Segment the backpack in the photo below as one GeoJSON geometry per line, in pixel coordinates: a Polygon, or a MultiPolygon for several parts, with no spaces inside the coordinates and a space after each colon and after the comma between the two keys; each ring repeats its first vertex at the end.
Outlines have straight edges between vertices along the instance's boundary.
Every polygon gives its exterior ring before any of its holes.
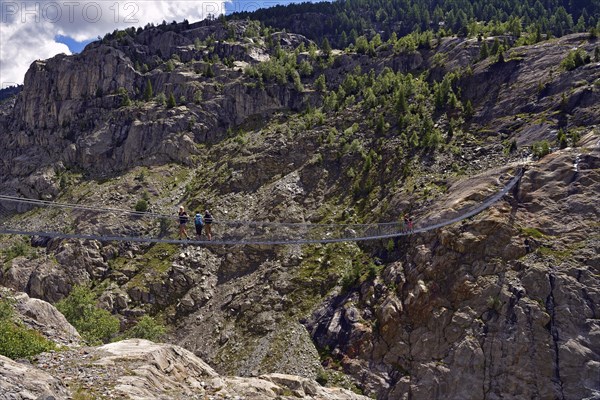
{"type": "Polygon", "coordinates": [[[202,215],[198,213],[195,217],[195,225],[198,226],[203,226],[203,220],[202,215]]]}

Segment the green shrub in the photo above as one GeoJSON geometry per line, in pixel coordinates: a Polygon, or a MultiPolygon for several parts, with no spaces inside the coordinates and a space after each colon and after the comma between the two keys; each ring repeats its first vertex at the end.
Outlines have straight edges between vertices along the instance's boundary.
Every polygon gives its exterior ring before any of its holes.
{"type": "Polygon", "coordinates": [[[167,218],[160,218],[159,223],[159,238],[162,237],[166,236],[169,232],[172,225],[171,221],[167,218]]]}
{"type": "Polygon", "coordinates": [[[156,97],[156,99],[157,103],[163,106],[167,105],[166,104],[167,99],[165,94],[162,92],[160,92],[156,97]]]}
{"type": "Polygon", "coordinates": [[[579,141],[581,137],[579,132],[572,130],[573,131],[569,131],[568,135],[571,141],[573,147],[575,147],[579,141]]]}
{"type": "Polygon", "coordinates": [[[128,94],[124,94],[122,97],[121,103],[121,107],[128,107],[132,105],[131,99],[130,99],[128,94]]]}
{"type": "Polygon", "coordinates": [[[591,57],[585,50],[580,48],[580,49],[570,51],[560,64],[563,69],[570,71],[588,63],[591,61],[591,57]]]}
{"type": "Polygon", "coordinates": [[[142,199],[138,200],[135,206],[135,211],[140,212],[146,212],[148,209],[148,204],[146,200],[142,199]]]}
{"type": "Polygon", "coordinates": [[[551,152],[549,142],[546,140],[542,140],[542,141],[534,143],[533,142],[532,148],[532,152],[535,157],[540,158],[541,158],[545,156],[551,152]]]}
{"type": "Polygon", "coordinates": [[[2,322],[7,321],[11,321],[14,315],[14,311],[13,306],[14,300],[12,299],[7,298],[4,298],[0,299],[0,321],[2,322]]]}
{"type": "Polygon", "coordinates": [[[353,261],[351,268],[345,271],[341,278],[340,283],[344,292],[346,292],[356,284],[361,275],[361,265],[353,261]]]}
{"type": "Polygon", "coordinates": [[[11,246],[6,249],[0,251],[0,255],[1,255],[5,262],[7,262],[17,257],[24,256],[28,255],[28,247],[26,243],[20,240],[19,240],[11,246]]]}
{"type": "Polygon", "coordinates": [[[166,327],[162,324],[157,321],[152,317],[147,315],[143,315],[139,320],[135,326],[126,331],[124,336],[127,338],[138,338],[145,339],[153,341],[158,341],[166,332],[166,327]]]}
{"type": "Polygon", "coordinates": [[[557,137],[557,141],[560,149],[564,149],[564,148],[568,147],[568,145],[567,136],[565,132],[562,128],[558,130],[557,137]]]}
{"type": "Polygon", "coordinates": [[[167,101],[167,107],[169,108],[173,108],[177,106],[176,101],[173,93],[170,93],[169,97],[167,101]]]}
{"type": "Polygon", "coordinates": [[[389,239],[386,245],[386,249],[388,253],[392,253],[393,252],[395,248],[395,244],[393,239],[389,239]]]}
{"type": "Polygon", "coordinates": [[[31,357],[39,353],[56,349],[56,345],[42,336],[41,334],[31,329],[29,329],[12,320],[14,315],[13,306],[8,298],[0,299],[0,354],[12,359],[25,358],[31,357]]]}
{"type": "Polygon", "coordinates": [[[202,101],[202,91],[198,90],[197,89],[194,93],[194,103],[196,104],[200,104],[202,101]]]}
{"type": "Polygon", "coordinates": [[[107,342],[116,335],[119,330],[119,319],[111,314],[107,311],[96,306],[94,293],[87,286],[76,286],[68,297],[58,302],[55,306],[79,332],[84,339],[89,343],[94,345],[107,342]]]}
{"type": "Polygon", "coordinates": [[[211,64],[208,64],[205,70],[204,75],[205,77],[210,78],[211,78],[215,77],[215,74],[213,68],[211,64]]]}
{"type": "Polygon", "coordinates": [[[546,237],[546,235],[538,229],[536,228],[522,228],[521,230],[523,234],[538,239],[542,239],[546,237]]]}
{"type": "Polygon", "coordinates": [[[326,386],[329,380],[329,376],[328,375],[324,370],[320,370],[317,374],[317,376],[315,380],[322,386],[326,386]]]}
{"type": "Polygon", "coordinates": [[[502,303],[498,296],[489,296],[486,302],[489,310],[498,311],[502,308],[502,303]]]}
{"type": "Polygon", "coordinates": [[[0,354],[13,359],[24,358],[28,358],[40,353],[56,349],[56,345],[42,336],[41,334],[31,329],[29,329],[10,321],[0,321],[0,354]]]}
{"type": "Polygon", "coordinates": [[[504,153],[507,154],[511,154],[515,152],[517,150],[518,146],[515,138],[511,140],[507,140],[503,142],[504,148],[504,153]]]}

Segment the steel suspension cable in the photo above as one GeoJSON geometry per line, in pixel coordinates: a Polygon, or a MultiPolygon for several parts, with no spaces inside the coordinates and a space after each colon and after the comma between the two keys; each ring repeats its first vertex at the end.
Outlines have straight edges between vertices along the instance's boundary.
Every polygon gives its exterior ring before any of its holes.
{"type": "Polygon", "coordinates": [[[485,210],[498,201],[516,185],[524,172],[521,167],[515,175],[500,191],[476,206],[452,218],[419,226],[409,230],[402,223],[390,222],[371,224],[330,224],[286,223],[232,220],[215,222],[221,232],[216,240],[183,240],[167,237],[173,235],[172,227],[174,216],[156,213],[97,207],[86,205],[69,204],[10,196],[0,196],[0,234],[9,234],[72,239],[95,240],[103,242],[110,241],[215,245],[268,245],[328,243],[387,239],[430,231],[465,220],[485,210]],[[99,224],[100,220],[112,222],[110,227],[99,224]],[[21,215],[15,211],[24,208],[29,210],[21,215]],[[46,210],[47,215],[39,216],[42,210],[46,210]],[[25,224],[32,229],[22,229],[25,224]]]}

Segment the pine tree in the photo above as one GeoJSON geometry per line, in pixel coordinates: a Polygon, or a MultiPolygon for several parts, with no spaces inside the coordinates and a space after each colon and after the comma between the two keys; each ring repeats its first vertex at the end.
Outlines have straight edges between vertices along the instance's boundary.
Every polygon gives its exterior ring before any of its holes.
{"type": "Polygon", "coordinates": [[[560,149],[563,149],[567,147],[568,146],[567,137],[567,136],[563,129],[562,128],[558,130],[557,139],[560,149]]]}
{"type": "Polygon", "coordinates": [[[419,138],[417,133],[414,129],[409,139],[409,143],[413,148],[417,148],[419,145],[419,138]]]}
{"type": "Polygon", "coordinates": [[[408,103],[406,97],[405,91],[404,90],[400,90],[398,94],[398,97],[396,103],[396,109],[398,113],[400,115],[404,113],[408,110],[408,103]]]}
{"type": "Polygon", "coordinates": [[[464,110],[465,119],[471,119],[474,114],[474,112],[472,104],[470,100],[467,100],[464,110]]]}
{"type": "Polygon", "coordinates": [[[484,41],[481,46],[480,48],[479,59],[482,60],[486,59],[489,55],[489,49],[486,41],[484,41]]]}
{"type": "Polygon", "coordinates": [[[385,120],[382,114],[380,114],[376,122],[376,131],[379,135],[383,135],[381,134],[385,133],[386,128],[385,124],[385,120]]]}
{"type": "Polygon", "coordinates": [[[497,55],[500,49],[500,43],[497,37],[496,37],[491,48],[490,53],[492,55],[497,55]]]}
{"type": "Polygon", "coordinates": [[[327,38],[325,37],[322,42],[321,48],[324,56],[328,57],[331,55],[332,51],[331,45],[330,44],[327,38]]]}
{"type": "Polygon", "coordinates": [[[371,43],[374,48],[375,49],[382,45],[382,40],[380,34],[377,34],[372,38],[371,43]]]}
{"type": "Polygon", "coordinates": [[[320,92],[325,92],[327,89],[326,85],[326,81],[325,76],[321,74],[315,81],[315,89],[320,92]]]}
{"type": "Polygon", "coordinates": [[[123,96],[121,104],[122,107],[127,107],[131,105],[131,101],[127,93],[126,92],[123,96]]]}
{"type": "Polygon", "coordinates": [[[168,99],[167,104],[167,108],[172,108],[176,107],[176,101],[173,93],[171,92],[168,99]]]}
{"type": "Polygon", "coordinates": [[[342,31],[342,34],[340,35],[339,42],[339,48],[340,48],[344,49],[347,45],[348,43],[348,39],[347,35],[345,31],[342,31]]]}
{"type": "Polygon", "coordinates": [[[144,93],[144,97],[145,101],[150,101],[153,97],[153,88],[150,80],[148,78],[144,93]]]}
{"type": "Polygon", "coordinates": [[[502,50],[504,49],[500,49],[499,54],[498,52],[498,57],[497,62],[499,63],[503,63],[505,62],[505,58],[502,50]]]}

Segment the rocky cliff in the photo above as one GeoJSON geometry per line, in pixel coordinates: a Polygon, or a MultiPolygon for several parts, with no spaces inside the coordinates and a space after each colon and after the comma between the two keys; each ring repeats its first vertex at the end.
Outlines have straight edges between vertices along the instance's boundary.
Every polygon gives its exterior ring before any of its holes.
{"type": "MultiPolygon", "coordinates": [[[[388,241],[301,246],[184,246],[31,238],[2,237],[1,284],[54,303],[67,296],[75,285],[88,284],[95,289],[97,304],[117,315],[125,328],[147,313],[171,325],[166,346],[136,341],[40,356],[48,383],[41,386],[64,396],[66,388],[56,381],[78,376],[78,383],[106,395],[146,396],[145,385],[153,384],[153,390],[212,395],[267,396],[353,396],[315,385],[343,386],[380,399],[481,398],[521,397],[572,399],[600,397],[598,325],[598,207],[599,179],[598,84],[600,65],[593,61],[569,70],[561,64],[575,47],[592,55],[597,43],[584,33],[508,49],[500,57],[480,58],[481,40],[460,38],[433,39],[428,47],[399,52],[384,42],[371,55],[349,50],[320,53],[301,35],[266,31],[252,21],[192,23],[116,32],[89,46],[82,54],[33,63],[19,96],[0,105],[0,141],[6,154],[0,161],[0,192],[112,208],[134,208],[141,198],[152,211],[171,215],[180,203],[193,210],[210,208],[218,220],[326,223],[388,222],[410,212],[418,223],[453,216],[490,195],[527,160],[527,168],[517,188],[490,209],[472,219],[432,232],[388,241]],[[78,375],[79,358],[87,356],[92,364],[78,375]],[[99,373],[103,381],[86,381],[86,376],[99,373]],[[144,368],[155,352],[163,358],[144,368]],[[61,357],[69,362],[66,371],[59,368],[61,357]],[[112,371],[132,370],[124,377],[112,371]],[[124,367],[120,357],[133,359],[124,367]]],[[[92,221],[78,217],[76,224],[93,224],[99,233],[126,229],[113,214],[92,221]]],[[[13,222],[34,221],[41,216],[24,208],[1,214],[13,222]]],[[[26,368],[3,360],[6,370],[26,368]]],[[[166,234],[175,237],[174,227],[166,226],[166,234]]]]}
{"type": "Polygon", "coordinates": [[[363,283],[354,291],[330,298],[305,323],[320,347],[331,349],[332,360],[338,360],[347,370],[368,380],[372,392],[383,398],[466,398],[478,399],[504,396],[542,398],[596,398],[599,394],[599,368],[597,307],[600,300],[598,291],[599,245],[597,199],[590,200],[589,194],[598,192],[599,143],[596,134],[583,138],[582,148],[566,150],[543,159],[528,170],[513,198],[471,222],[415,238],[402,246],[399,260],[386,266],[379,278],[363,283]]]}

